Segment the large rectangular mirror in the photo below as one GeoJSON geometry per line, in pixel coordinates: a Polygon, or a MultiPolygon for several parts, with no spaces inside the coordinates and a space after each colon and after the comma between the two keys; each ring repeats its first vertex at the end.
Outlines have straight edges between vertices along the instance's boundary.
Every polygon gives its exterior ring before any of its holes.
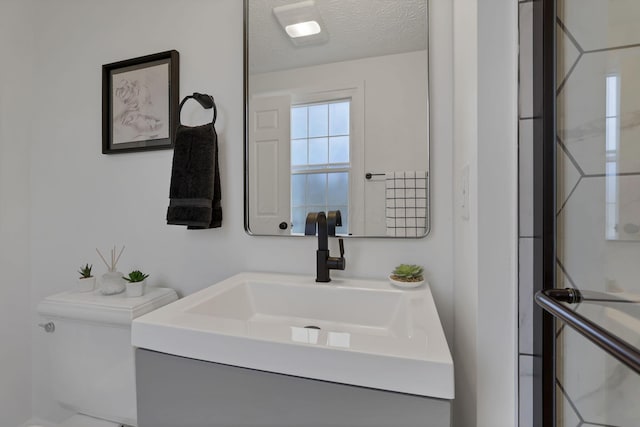
{"type": "Polygon", "coordinates": [[[245,0],[245,228],[251,235],[304,235],[305,217],[308,212],[340,210],[344,222],[336,231],[344,236],[423,237],[429,232],[429,113],[428,90],[428,0],[245,0]]]}

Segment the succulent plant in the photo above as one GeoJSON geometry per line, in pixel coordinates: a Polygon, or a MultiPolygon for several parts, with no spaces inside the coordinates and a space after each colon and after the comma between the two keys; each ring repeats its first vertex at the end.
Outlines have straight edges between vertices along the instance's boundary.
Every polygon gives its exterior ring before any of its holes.
{"type": "Polygon", "coordinates": [[[133,270],[135,271],[130,272],[128,277],[124,276],[122,278],[131,283],[140,282],[146,279],[150,275],[146,274],[145,274],[138,270],[133,270]]]}
{"type": "Polygon", "coordinates": [[[78,271],[79,274],[81,279],[93,277],[91,273],[92,269],[92,265],[87,264],[79,270],[78,271]]]}
{"type": "Polygon", "coordinates": [[[405,282],[417,282],[423,280],[423,267],[417,265],[401,264],[396,267],[392,273],[392,279],[405,282]]]}

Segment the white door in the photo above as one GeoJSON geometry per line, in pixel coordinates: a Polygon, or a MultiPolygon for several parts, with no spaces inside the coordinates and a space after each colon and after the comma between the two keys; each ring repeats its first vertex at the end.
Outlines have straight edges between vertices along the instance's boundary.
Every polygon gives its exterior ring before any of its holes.
{"type": "Polygon", "coordinates": [[[251,208],[249,212],[249,231],[254,234],[291,234],[290,213],[290,123],[291,98],[287,95],[279,96],[256,97],[251,100],[249,114],[249,195],[251,208]]]}

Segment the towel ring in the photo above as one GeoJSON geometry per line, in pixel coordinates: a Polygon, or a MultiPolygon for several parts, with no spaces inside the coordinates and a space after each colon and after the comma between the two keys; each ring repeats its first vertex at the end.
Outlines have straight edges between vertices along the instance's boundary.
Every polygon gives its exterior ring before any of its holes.
{"type": "Polygon", "coordinates": [[[188,99],[193,99],[197,101],[204,109],[209,109],[213,108],[213,117],[212,124],[215,124],[217,117],[217,108],[214,99],[211,95],[194,92],[193,94],[185,97],[181,102],[179,106],[178,119],[179,124],[181,124],[181,111],[184,104],[188,99]]]}

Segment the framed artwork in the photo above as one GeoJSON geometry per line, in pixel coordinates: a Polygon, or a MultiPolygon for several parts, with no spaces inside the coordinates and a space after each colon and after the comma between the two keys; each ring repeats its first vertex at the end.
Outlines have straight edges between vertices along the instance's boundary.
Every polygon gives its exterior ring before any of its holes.
{"type": "Polygon", "coordinates": [[[102,107],[103,117],[102,154],[108,154],[173,148],[173,137],[177,122],[179,95],[179,53],[174,50],[159,53],[108,64],[102,66],[102,107]]]}

